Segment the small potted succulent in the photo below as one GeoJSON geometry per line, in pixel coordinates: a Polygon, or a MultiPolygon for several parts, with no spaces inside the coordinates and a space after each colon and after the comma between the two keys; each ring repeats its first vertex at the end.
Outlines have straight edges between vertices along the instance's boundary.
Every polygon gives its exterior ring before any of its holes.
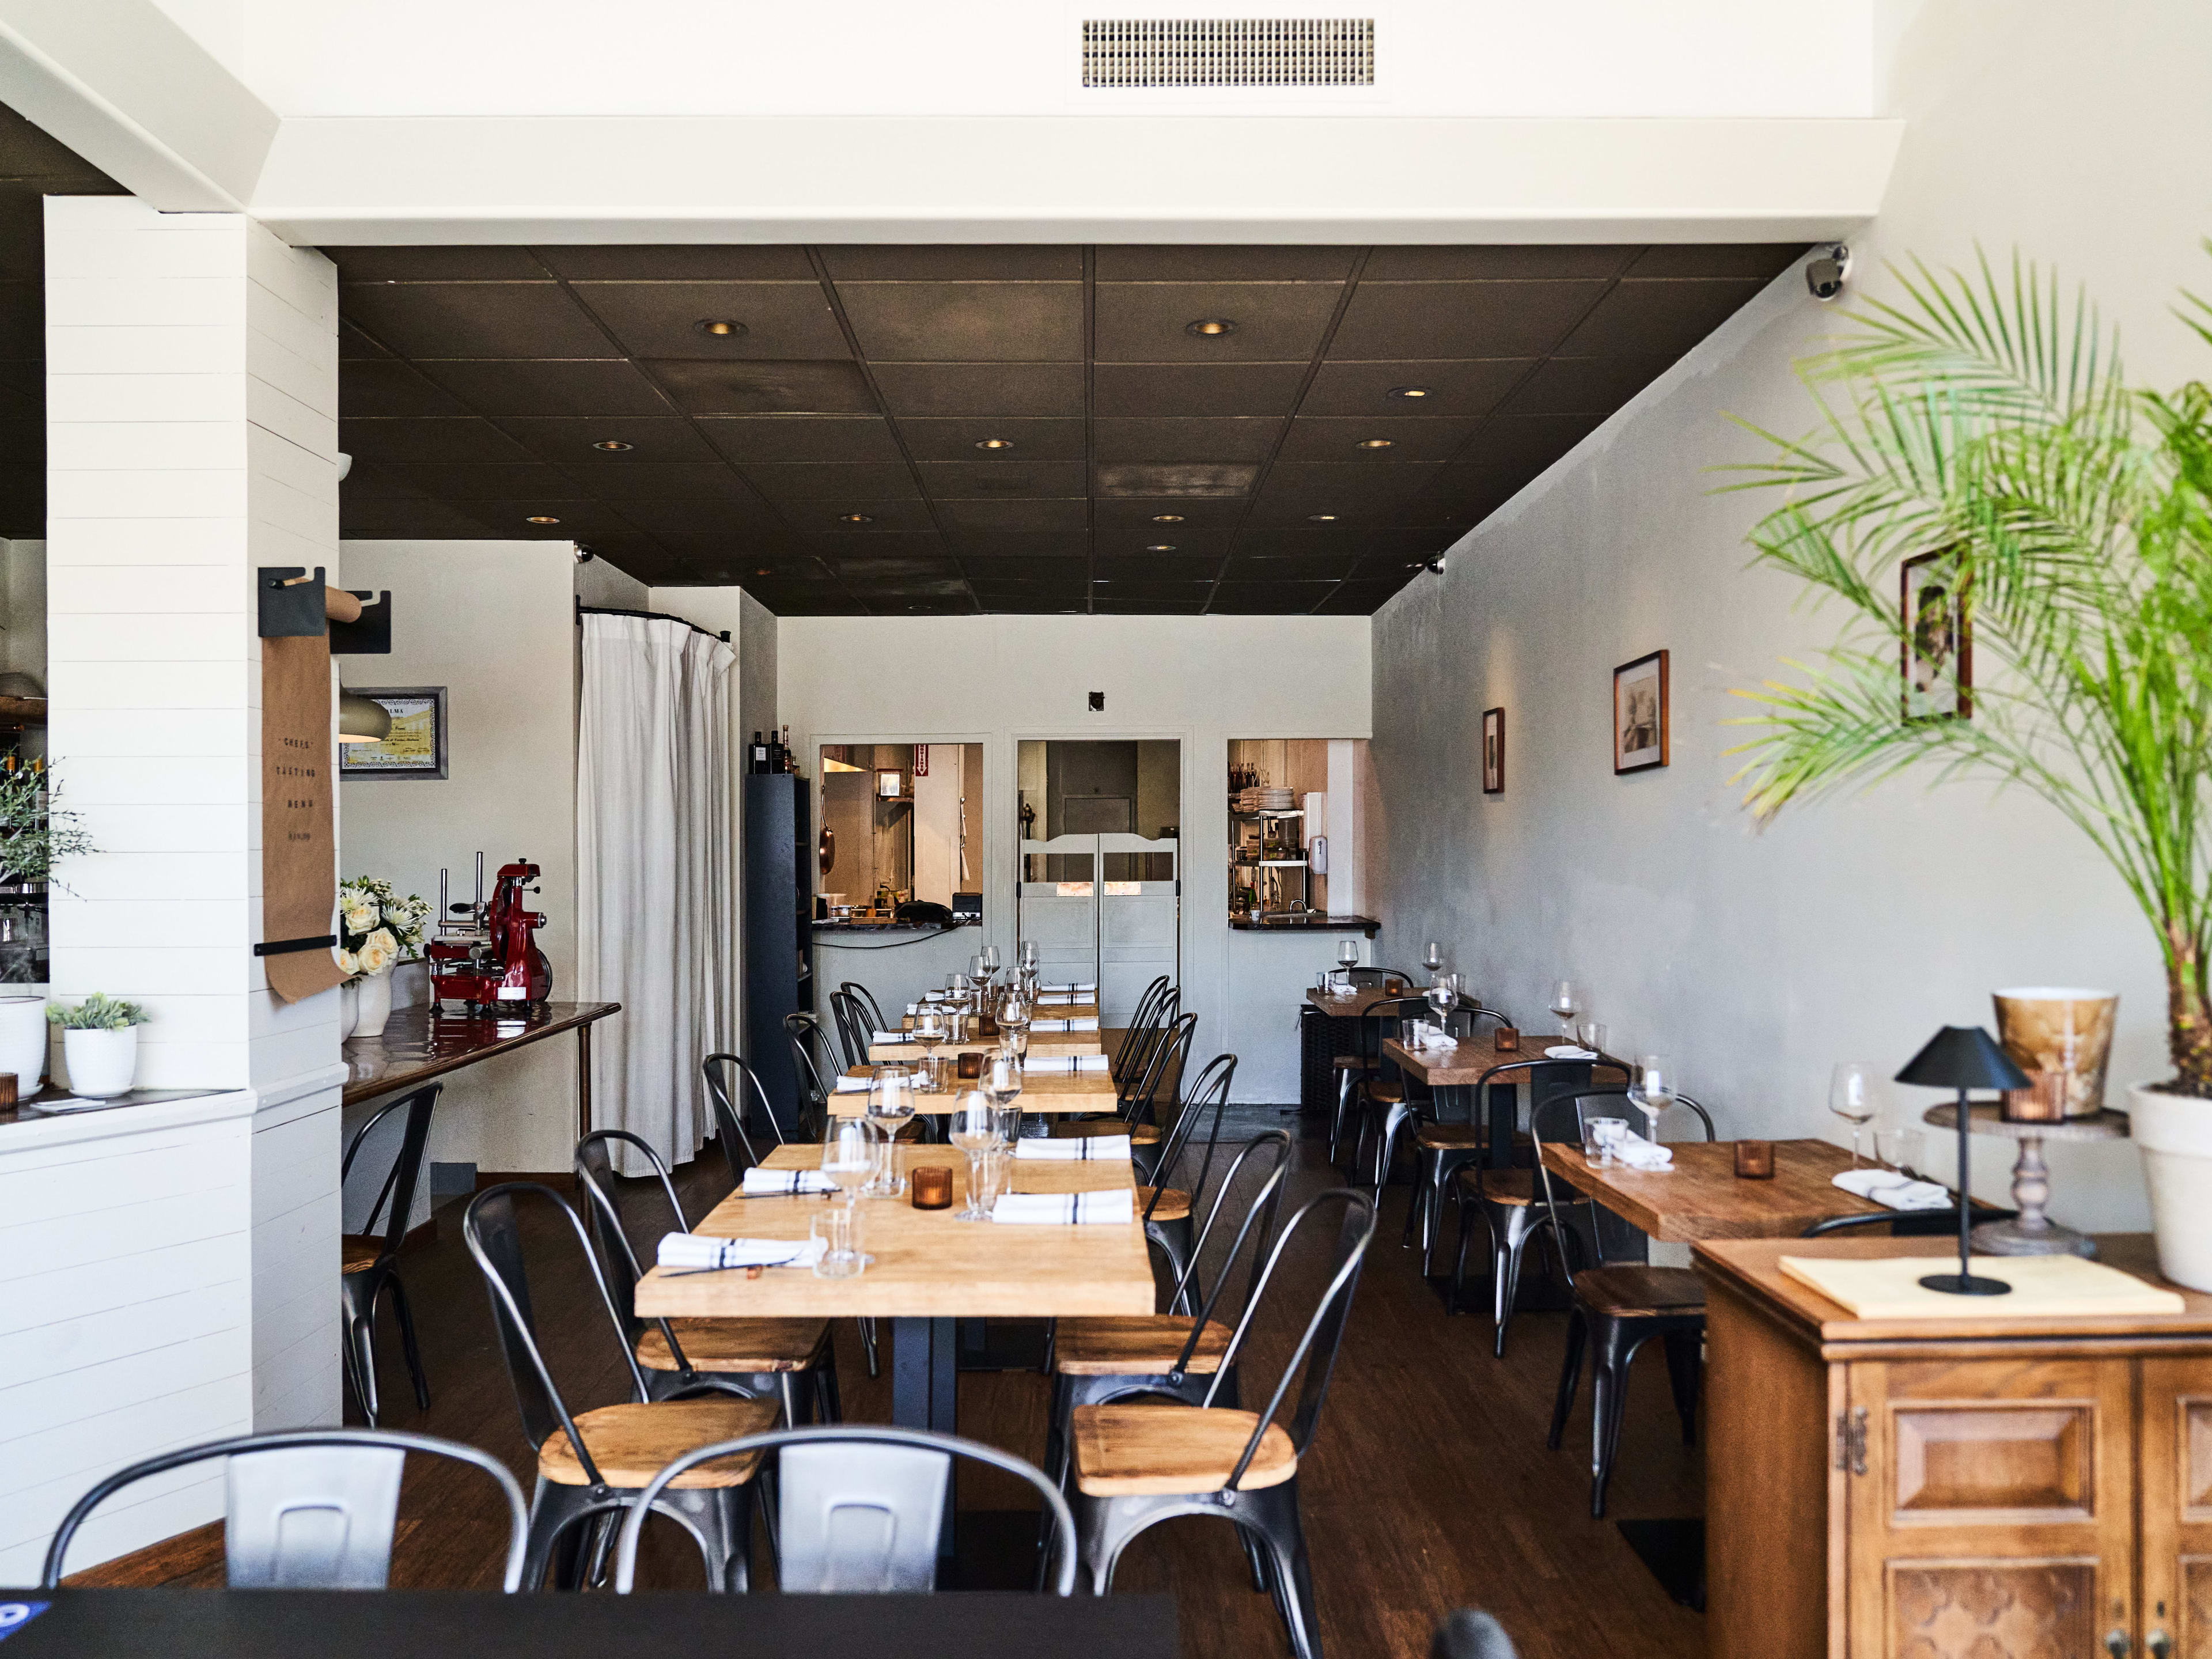
{"type": "Polygon", "coordinates": [[[126,1093],[132,1085],[137,1053],[137,1028],[149,1019],[143,1009],[137,1003],[94,993],[73,1007],[57,1002],[48,1009],[49,1018],[63,1029],[65,1062],[72,1093],[86,1098],[109,1098],[126,1093]]]}
{"type": "Polygon", "coordinates": [[[341,884],[337,893],[339,944],[336,958],[356,994],[356,1015],[343,1036],[375,1036],[382,1034],[392,1006],[392,971],[400,961],[413,958],[422,945],[430,905],[418,896],[398,896],[388,880],[363,875],[341,884]]]}

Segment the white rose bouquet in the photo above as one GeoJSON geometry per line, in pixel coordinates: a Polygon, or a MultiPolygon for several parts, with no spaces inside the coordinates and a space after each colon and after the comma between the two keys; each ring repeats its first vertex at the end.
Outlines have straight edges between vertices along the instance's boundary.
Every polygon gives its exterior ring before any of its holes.
{"type": "Polygon", "coordinates": [[[431,906],[419,896],[398,896],[389,881],[365,875],[343,883],[337,891],[339,946],[336,953],[340,968],[351,977],[380,973],[420,953],[431,906]]]}

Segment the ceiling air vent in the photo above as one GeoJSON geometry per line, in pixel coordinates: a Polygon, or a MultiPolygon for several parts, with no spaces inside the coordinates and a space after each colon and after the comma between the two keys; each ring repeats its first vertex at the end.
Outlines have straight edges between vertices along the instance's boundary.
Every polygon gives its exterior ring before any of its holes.
{"type": "Polygon", "coordinates": [[[1370,18],[1334,19],[1088,20],[1084,22],[1084,86],[1092,88],[1340,87],[1374,85],[1374,21],[1370,18]]]}

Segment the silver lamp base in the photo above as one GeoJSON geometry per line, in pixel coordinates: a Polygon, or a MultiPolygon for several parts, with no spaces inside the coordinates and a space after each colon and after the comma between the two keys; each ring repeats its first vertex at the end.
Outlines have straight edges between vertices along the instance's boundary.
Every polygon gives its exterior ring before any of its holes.
{"type": "Polygon", "coordinates": [[[2098,1250],[2092,1238],[2073,1230],[2045,1220],[2040,1228],[2027,1227],[2019,1219],[1982,1223],[1972,1229],[1971,1235],[1972,1250],[1986,1255],[2017,1256],[2070,1255],[2094,1258],[2098,1250]]]}

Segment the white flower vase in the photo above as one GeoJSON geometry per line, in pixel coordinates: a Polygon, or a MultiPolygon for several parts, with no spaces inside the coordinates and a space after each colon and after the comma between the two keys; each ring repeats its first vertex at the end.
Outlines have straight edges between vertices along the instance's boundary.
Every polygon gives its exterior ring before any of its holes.
{"type": "Polygon", "coordinates": [[[2160,1273],[2173,1282],[2195,1290],[2212,1290],[2212,1100],[2176,1095],[2152,1086],[2136,1085],[2130,1088],[2130,1132],[2142,1158],[2160,1273]]]}
{"type": "Polygon", "coordinates": [[[358,991],[358,1016],[351,1035],[359,1037],[374,1037],[382,1035],[391,1013],[392,999],[392,969],[386,968],[367,975],[361,980],[358,991]]]}
{"type": "Polygon", "coordinates": [[[46,1000],[31,997],[0,998],[0,1073],[12,1073],[15,1078],[18,1099],[27,1099],[37,1091],[47,1067],[49,1051],[49,1027],[46,1000]]]}
{"type": "Polygon", "coordinates": [[[64,1029],[64,1056],[71,1092],[87,1098],[110,1098],[127,1093],[132,1085],[137,1052],[137,1029],[134,1026],[114,1030],[64,1029]]]}
{"type": "Polygon", "coordinates": [[[355,1034],[360,1014],[358,981],[349,980],[342,982],[338,988],[340,1000],[338,1014],[339,1040],[343,1042],[355,1034]]]}

